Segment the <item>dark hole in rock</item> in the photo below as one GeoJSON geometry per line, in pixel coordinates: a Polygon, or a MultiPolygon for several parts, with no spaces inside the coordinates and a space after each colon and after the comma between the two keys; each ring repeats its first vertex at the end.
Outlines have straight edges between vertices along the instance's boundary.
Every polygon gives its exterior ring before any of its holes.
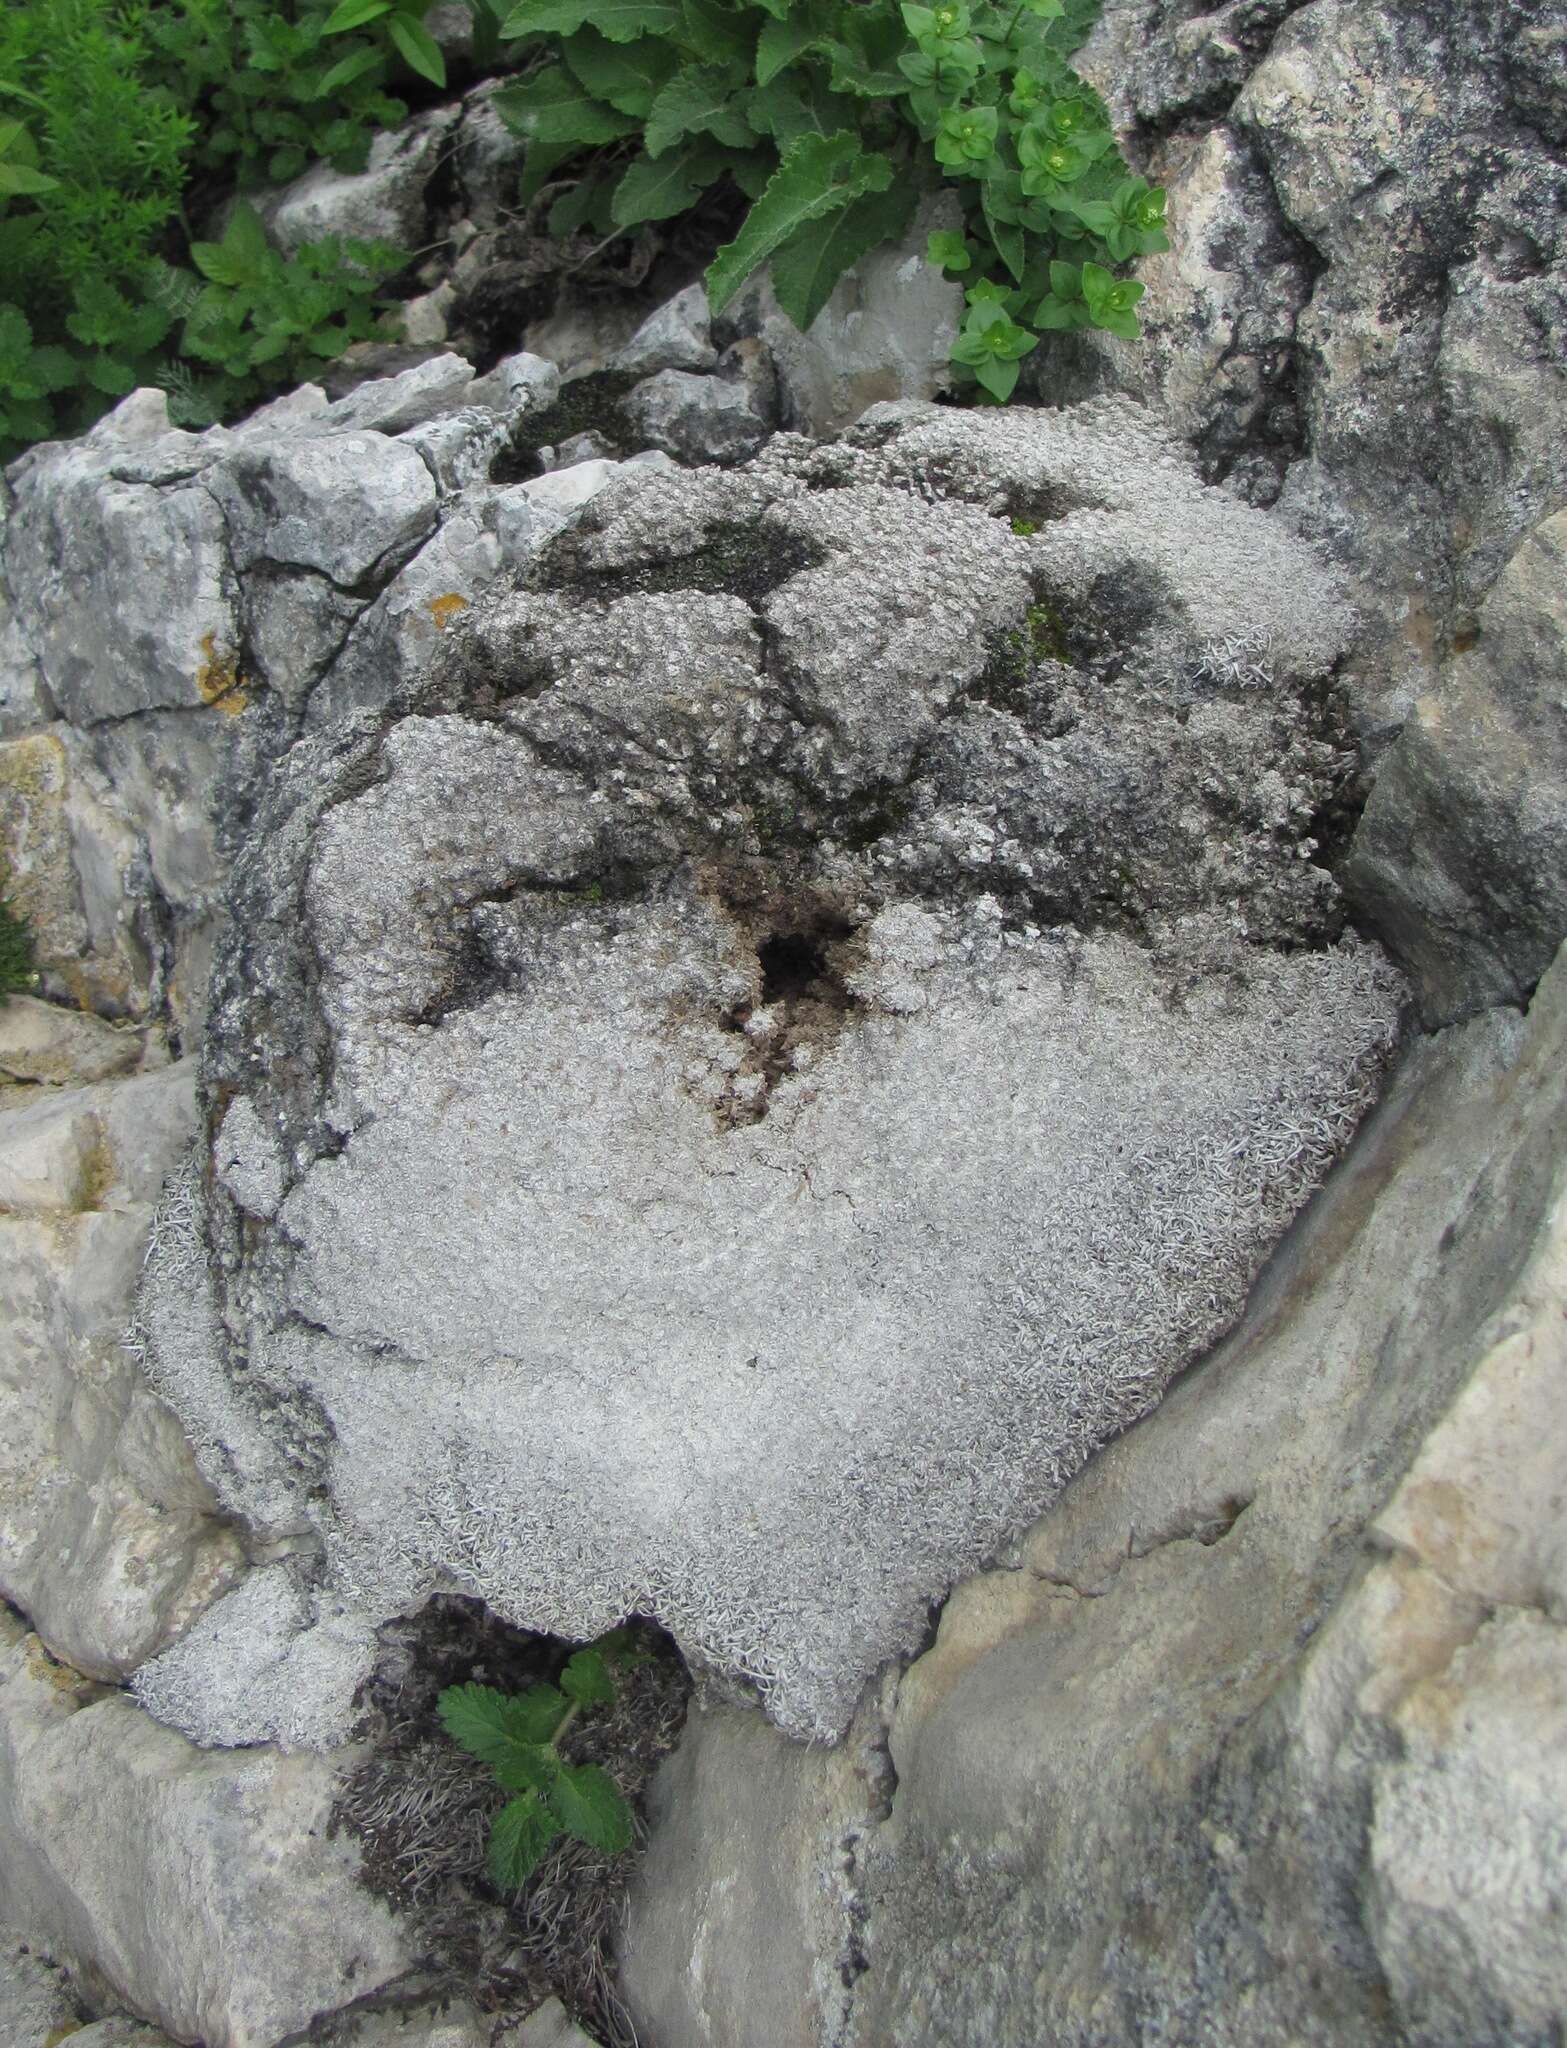
{"type": "Polygon", "coordinates": [[[677,557],[611,570],[597,570],[584,556],[581,534],[568,532],[544,551],[532,576],[533,582],[558,594],[564,590],[605,603],[630,595],[658,595],[688,591],[736,596],[755,609],[784,584],[824,560],[823,552],[802,539],[737,523],[714,522],[701,545],[677,557]]]}
{"type": "Polygon", "coordinates": [[[381,1630],[377,1668],[356,1698],[371,1752],[344,1785],[331,1814],[329,1833],[347,1832],[361,1845],[363,1886],[408,1916],[442,1993],[470,1998],[485,2013],[518,2019],[555,1994],[604,2048],[634,2048],[637,2037],[615,1991],[610,1945],[645,1834],[643,1803],[655,1769],[679,1739],[691,1688],[690,1676],[671,1639],[652,1624],[634,1617],[631,1625],[638,1659],[617,1670],[615,1702],[585,1711],[562,1740],[560,1754],[570,1764],[595,1763],[608,1770],[638,1817],[633,1848],[609,1857],[563,1835],[516,1896],[498,1895],[484,1866],[490,1822],[509,1798],[490,1769],[452,1742],[438,1720],[437,1701],[445,1687],[475,1682],[512,1696],[557,1680],[577,1644],[505,1624],[478,1599],[445,1594],[381,1630]]]}
{"type": "Polygon", "coordinates": [[[553,405],[523,416],[513,433],[508,447],[499,452],[491,464],[487,481],[498,486],[525,481],[544,473],[539,451],[565,442],[584,432],[595,431],[618,448],[628,448],[636,438],[619,402],[640,379],[636,374],[600,372],[566,381],[553,405]]]}
{"type": "Polygon", "coordinates": [[[762,971],[761,1004],[768,1006],[790,997],[816,991],[814,985],[828,983],[827,963],[818,939],[807,933],[778,932],[763,940],[757,949],[762,971]]]}

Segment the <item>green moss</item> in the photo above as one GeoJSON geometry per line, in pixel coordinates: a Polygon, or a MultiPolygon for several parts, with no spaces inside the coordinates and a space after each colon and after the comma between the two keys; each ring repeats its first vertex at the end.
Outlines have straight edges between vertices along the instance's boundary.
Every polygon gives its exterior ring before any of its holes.
{"type": "Polygon", "coordinates": [[[1011,521],[1011,530],[1019,537],[1031,537],[1039,531],[1037,522],[1023,517],[1014,517],[1011,521]]]}
{"type": "Polygon", "coordinates": [[[37,981],[35,966],[33,936],[24,919],[0,895],[0,1000],[35,986],[37,981]]]}

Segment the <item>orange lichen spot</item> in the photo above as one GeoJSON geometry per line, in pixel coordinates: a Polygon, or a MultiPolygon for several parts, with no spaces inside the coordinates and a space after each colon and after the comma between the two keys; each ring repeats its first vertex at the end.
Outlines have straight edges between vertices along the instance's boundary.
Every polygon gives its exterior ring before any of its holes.
{"type": "Polygon", "coordinates": [[[237,667],[237,656],[233,653],[219,654],[216,647],[216,634],[209,632],[202,636],[201,647],[204,659],[196,677],[198,689],[205,704],[220,707],[227,715],[238,716],[248,705],[248,693],[237,667]]]}
{"type": "Polygon", "coordinates": [[[451,593],[429,600],[429,609],[438,626],[444,630],[451,617],[461,610],[468,608],[469,600],[457,593],[451,593]]]}

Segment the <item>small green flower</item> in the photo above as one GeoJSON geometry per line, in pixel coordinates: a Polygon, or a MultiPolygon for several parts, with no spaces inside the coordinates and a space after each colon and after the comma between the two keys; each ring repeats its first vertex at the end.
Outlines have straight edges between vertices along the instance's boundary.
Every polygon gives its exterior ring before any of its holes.
{"type": "Polygon", "coordinates": [[[922,44],[928,37],[946,41],[955,41],[969,34],[972,24],[968,8],[957,0],[943,0],[934,8],[906,3],[900,8],[909,34],[922,44]]]}
{"type": "Polygon", "coordinates": [[[999,118],[996,109],[984,107],[960,107],[943,110],[933,144],[937,160],[947,168],[965,170],[970,166],[986,162],[994,154],[999,118]]]}
{"type": "Polygon", "coordinates": [[[1014,114],[1026,119],[1038,108],[1045,91],[1043,83],[1026,68],[1021,68],[1015,73],[1008,104],[1014,114]]]}
{"type": "Polygon", "coordinates": [[[927,260],[950,273],[960,273],[972,268],[972,256],[966,238],[960,231],[939,230],[929,233],[927,245],[927,260]]]}
{"type": "Polygon", "coordinates": [[[1129,340],[1136,339],[1141,330],[1134,310],[1145,290],[1144,284],[1131,280],[1117,280],[1107,269],[1086,261],[1082,267],[1082,289],[1092,325],[1129,340]]]}
{"type": "Polygon", "coordinates": [[[964,329],[952,349],[952,360],[972,368],[981,387],[997,401],[1003,403],[1011,396],[1018,380],[1018,361],[1036,345],[1038,336],[1014,323],[1003,305],[989,298],[979,299],[971,292],[969,313],[965,316],[964,329]]]}

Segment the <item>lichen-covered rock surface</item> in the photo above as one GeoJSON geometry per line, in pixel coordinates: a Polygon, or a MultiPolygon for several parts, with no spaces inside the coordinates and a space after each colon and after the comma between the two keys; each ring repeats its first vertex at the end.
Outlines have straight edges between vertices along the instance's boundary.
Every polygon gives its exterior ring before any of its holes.
{"type": "Polygon", "coordinates": [[[655,1615],[719,1681],[750,1682],[789,1733],[837,1737],[875,1666],[920,1639],[930,1599],[1012,1533],[1233,1320],[1267,1249],[1354,1131],[1394,1037],[1402,987],[1375,949],[1345,933],[1326,862],[1353,811],[1331,675],[1349,626],[1330,577],[1264,517],[1205,487],[1134,406],[1116,399],[1073,413],[989,421],[920,406],[878,408],[847,443],[819,450],[782,436],[753,464],[614,484],[512,589],[465,612],[423,687],[295,747],[235,876],[203,1071],[206,1141],[156,1236],[141,1312],[149,1366],[223,1501],[260,1537],[289,1547],[137,1676],[141,1699],[197,1739],[319,1745],[343,1734],[378,1623],[441,1589],[478,1594],[516,1623],[585,1638],[632,1611],[655,1615]]]}

